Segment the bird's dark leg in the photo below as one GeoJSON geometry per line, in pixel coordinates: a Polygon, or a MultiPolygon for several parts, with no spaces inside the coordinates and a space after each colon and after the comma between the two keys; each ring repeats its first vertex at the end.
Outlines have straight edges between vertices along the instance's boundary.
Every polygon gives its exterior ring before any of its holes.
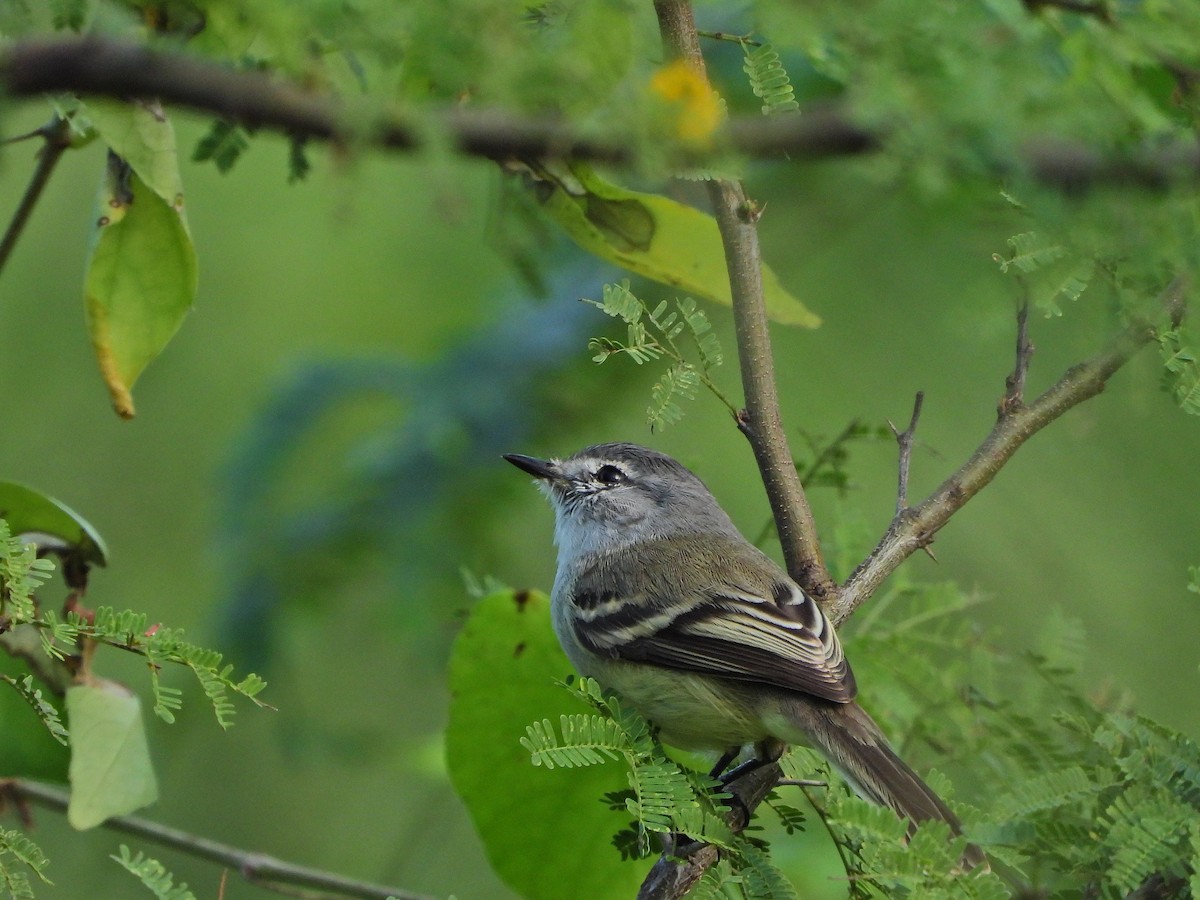
{"type": "Polygon", "coordinates": [[[782,756],[786,748],[784,743],[772,738],[769,738],[755,745],[755,756],[723,775],[719,774],[734,756],[722,757],[723,764],[712,773],[714,778],[719,777],[723,785],[727,786],[732,782],[762,766],[775,762],[782,756]]]}
{"type": "Polygon", "coordinates": [[[741,747],[733,747],[728,750],[722,755],[709,773],[711,778],[716,779],[720,779],[725,770],[740,752],[741,747]]]}

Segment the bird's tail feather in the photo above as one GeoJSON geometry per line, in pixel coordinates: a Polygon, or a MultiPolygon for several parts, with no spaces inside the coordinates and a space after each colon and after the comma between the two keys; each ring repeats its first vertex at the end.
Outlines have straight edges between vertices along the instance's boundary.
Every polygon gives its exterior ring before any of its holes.
{"type": "MultiPolygon", "coordinates": [[[[809,740],[851,784],[861,796],[877,804],[888,807],[914,824],[930,820],[946,821],[955,835],[961,834],[961,823],[945,803],[890,747],[881,730],[864,710],[855,703],[815,705],[804,703],[797,718],[809,740]]],[[[969,844],[962,860],[967,867],[986,865],[986,858],[978,847],[969,844]]]]}

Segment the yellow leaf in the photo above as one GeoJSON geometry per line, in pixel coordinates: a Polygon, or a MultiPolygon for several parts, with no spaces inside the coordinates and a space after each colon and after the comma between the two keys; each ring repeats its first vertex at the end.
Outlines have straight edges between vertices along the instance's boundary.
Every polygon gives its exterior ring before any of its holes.
{"type": "MultiPolygon", "coordinates": [[[[722,242],[716,220],[701,211],[659,195],[631,191],[601,179],[587,163],[542,163],[532,169],[543,207],[579,246],[599,257],[645,277],[680,289],[684,293],[729,305],[733,304],[722,242]]],[[[762,274],[766,311],[772,321],[811,328],[819,326],[821,320],[781,285],[775,273],[764,264],[762,274]]]]}

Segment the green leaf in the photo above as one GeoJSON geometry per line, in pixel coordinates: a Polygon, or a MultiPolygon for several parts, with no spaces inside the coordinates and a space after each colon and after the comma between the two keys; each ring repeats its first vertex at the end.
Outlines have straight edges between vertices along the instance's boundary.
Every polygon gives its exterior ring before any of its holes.
{"type": "Polygon", "coordinates": [[[136,176],[166,203],[182,215],[184,197],[173,128],[162,109],[155,103],[91,99],[84,106],[86,114],[102,140],[131,167],[136,176]]]}
{"type": "Polygon", "coordinates": [[[68,743],[68,734],[60,719],[57,709],[43,697],[40,689],[34,687],[32,676],[28,675],[18,679],[6,674],[0,674],[0,680],[9,684],[15,689],[30,706],[54,739],[65,747],[68,743]]]}
{"type": "Polygon", "coordinates": [[[192,305],[197,289],[197,259],[181,210],[169,204],[127,167],[111,159],[103,190],[85,282],[85,299],[88,330],[117,413],[126,419],[134,415],[131,387],[151,360],[155,358],[175,334],[192,305]]]}
{"type": "Polygon", "coordinates": [[[71,758],[69,771],[71,794],[67,819],[73,827],[80,830],[92,828],[111,817],[125,814],[154,802],[158,795],[156,779],[150,760],[140,702],[137,696],[115,682],[99,680],[94,683],[74,686],[67,690],[66,705],[70,727],[71,758]]]}
{"type": "MultiPolygon", "coordinates": [[[[107,558],[107,548],[97,530],[84,518],[59,501],[34,489],[15,482],[0,481],[0,517],[7,521],[13,534],[31,536],[48,536],[64,543],[85,561],[105,566],[107,558]]],[[[34,542],[44,547],[48,542],[29,537],[34,542]]]]}
{"type": "Polygon", "coordinates": [[[1047,244],[1042,236],[1035,232],[1027,232],[1014,235],[1007,240],[1012,252],[1007,258],[997,254],[993,255],[994,260],[999,264],[1001,272],[1007,273],[1010,268],[1015,268],[1021,272],[1028,273],[1035,271],[1050,263],[1063,257],[1067,252],[1061,244],[1047,244]]]}
{"type": "Polygon", "coordinates": [[[782,64],[778,52],[768,43],[754,49],[750,44],[743,44],[744,61],[743,69],[749,77],[753,93],[763,101],[762,111],[764,115],[774,115],[799,111],[799,104],[796,100],[789,76],[782,64]]]}
{"type": "Polygon", "coordinates": [[[156,859],[146,857],[140,850],[135,856],[126,845],[122,844],[119,849],[120,853],[110,857],[129,872],[138,878],[145,887],[161,900],[196,900],[195,896],[188,888],[186,883],[174,885],[172,874],[156,859]]]}
{"type": "Polygon", "coordinates": [[[494,868],[513,889],[527,898],[553,900],[563,896],[563,885],[586,885],[589,898],[626,897],[634,895],[643,873],[636,867],[623,865],[615,852],[599,852],[629,819],[600,802],[604,794],[625,789],[625,768],[614,764],[553,771],[534,766],[520,740],[530,722],[581,712],[579,701],[557,684],[572,668],[555,639],[550,619],[548,598],[541,593],[505,591],[487,596],[475,606],[454,645],[450,666],[451,707],[446,740],[447,762],[452,781],[467,806],[494,868]]]}
{"type": "Polygon", "coordinates": [[[221,174],[229,172],[240,157],[249,146],[248,132],[240,125],[225,119],[220,119],[213,122],[207,134],[199,140],[193,152],[192,158],[194,162],[212,161],[221,174]]]}
{"type": "MultiPolygon", "coordinates": [[[[648,278],[726,305],[732,303],[723,246],[716,221],[699,210],[659,195],[630,191],[602,179],[585,163],[542,165],[536,170],[543,207],[579,246],[599,257],[648,278]]],[[[762,274],[767,315],[776,322],[811,328],[819,326],[820,319],[783,288],[774,272],[764,264],[762,274]]]]}

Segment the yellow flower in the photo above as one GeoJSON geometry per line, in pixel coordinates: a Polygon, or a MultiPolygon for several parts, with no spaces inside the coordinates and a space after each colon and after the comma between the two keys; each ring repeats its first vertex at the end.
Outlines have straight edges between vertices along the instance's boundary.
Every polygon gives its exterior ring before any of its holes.
{"type": "Polygon", "coordinates": [[[682,140],[688,143],[702,145],[707,144],[723,119],[723,108],[718,96],[703,76],[682,60],[677,60],[660,68],[652,77],[649,86],[651,92],[677,108],[677,117],[673,125],[674,132],[682,140]]]}

